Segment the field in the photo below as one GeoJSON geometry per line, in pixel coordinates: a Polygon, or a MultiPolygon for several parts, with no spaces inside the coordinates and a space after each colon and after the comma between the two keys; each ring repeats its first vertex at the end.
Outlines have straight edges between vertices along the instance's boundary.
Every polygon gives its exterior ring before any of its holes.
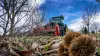
{"type": "Polygon", "coordinates": [[[20,51],[31,51],[34,55],[35,56],[41,55],[48,56],[49,55],[50,56],[54,56],[52,55],[56,56],[57,54],[57,50],[59,43],[63,37],[62,35],[62,37],[58,36],[54,37],[56,36],[31,36],[29,37],[24,36],[20,37],[9,37],[1,38],[0,41],[0,46],[1,50],[0,55],[5,54],[5,56],[9,55],[6,53],[9,51],[11,55],[17,55],[15,52],[17,51],[15,50],[20,51]]]}
{"type": "MultiPolygon", "coordinates": [[[[62,40],[62,38],[65,36],[27,36],[29,37],[25,36],[19,37],[15,36],[17,37],[9,37],[1,38],[0,41],[0,55],[6,56],[11,55],[17,55],[16,51],[17,52],[22,51],[27,51],[32,52],[34,56],[57,56],[57,51],[59,44],[62,40]]],[[[99,39],[99,36],[96,35],[98,39],[99,39]]],[[[98,51],[100,51],[99,47],[97,50],[98,51]]],[[[93,36],[95,36],[94,34],[93,36]]]]}

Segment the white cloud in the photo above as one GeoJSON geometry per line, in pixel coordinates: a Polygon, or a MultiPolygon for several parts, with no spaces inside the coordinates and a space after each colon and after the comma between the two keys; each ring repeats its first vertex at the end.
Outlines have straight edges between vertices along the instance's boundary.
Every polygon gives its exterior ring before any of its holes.
{"type": "Polygon", "coordinates": [[[99,14],[96,18],[95,16],[95,19],[92,21],[100,23],[100,12],[99,14]]]}
{"type": "Polygon", "coordinates": [[[66,12],[61,15],[63,15],[65,19],[63,20],[66,21],[70,15],[71,16],[79,17],[80,13],[81,12],[75,13],[66,13],[66,12]]]}
{"type": "MultiPolygon", "coordinates": [[[[68,25],[69,29],[71,29],[75,31],[80,31],[82,26],[83,26],[82,22],[82,18],[77,18],[79,19],[75,19],[70,22],[72,23],[68,25]]],[[[93,22],[98,22],[100,25],[100,13],[97,14],[99,15],[94,18],[93,22]]]]}
{"type": "Polygon", "coordinates": [[[36,0],[36,3],[40,5],[46,2],[44,1],[46,0],[36,0]]]}
{"type": "Polygon", "coordinates": [[[65,22],[68,18],[68,16],[66,15],[64,15],[64,20],[65,22]]]}
{"type": "Polygon", "coordinates": [[[72,6],[68,6],[67,9],[70,9],[68,10],[75,8],[72,6]]]}
{"type": "Polygon", "coordinates": [[[81,18],[77,18],[79,19],[72,20],[70,25],[68,25],[68,28],[74,30],[74,31],[78,31],[82,28],[80,28],[82,25],[82,19],[81,18]]]}
{"type": "Polygon", "coordinates": [[[68,13],[64,12],[63,15],[66,16],[75,16],[80,17],[78,16],[82,14],[80,12],[74,13],[68,13]]]}
{"type": "Polygon", "coordinates": [[[45,3],[46,0],[30,0],[30,4],[33,6],[37,7],[38,5],[38,7],[45,3]]]}

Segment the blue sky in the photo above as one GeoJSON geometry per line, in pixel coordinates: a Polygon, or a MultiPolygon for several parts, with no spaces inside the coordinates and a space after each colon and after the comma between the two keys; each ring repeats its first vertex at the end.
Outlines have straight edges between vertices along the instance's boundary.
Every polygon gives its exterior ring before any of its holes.
{"type": "Polygon", "coordinates": [[[45,1],[40,7],[40,9],[44,11],[46,14],[46,18],[47,20],[54,16],[56,16],[63,15],[65,19],[64,18],[64,23],[68,25],[70,28],[70,26],[74,21],[77,22],[76,20],[80,18],[81,16],[82,9],[86,6],[91,3],[94,4],[95,4],[99,3],[94,0],[42,0],[45,1]]]}
{"type": "Polygon", "coordinates": [[[41,9],[45,12],[46,12],[46,18],[50,19],[51,17],[56,16],[63,15],[65,18],[64,23],[69,24],[72,20],[80,17],[81,15],[81,11],[83,7],[90,3],[95,3],[93,4],[98,3],[94,0],[46,0],[45,3],[40,6],[41,9]]]}

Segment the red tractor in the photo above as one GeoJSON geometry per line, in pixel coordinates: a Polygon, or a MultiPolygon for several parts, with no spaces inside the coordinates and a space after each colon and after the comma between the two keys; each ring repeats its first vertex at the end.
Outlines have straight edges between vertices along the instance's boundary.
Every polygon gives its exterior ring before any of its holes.
{"type": "Polygon", "coordinates": [[[37,29],[37,28],[33,30],[33,34],[36,35],[43,35],[56,36],[63,36],[65,34],[67,25],[63,25],[65,24],[63,23],[64,17],[62,16],[58,16],[56,17],[52,17],[49,22],[49,23],[44,26],[41,28],[37,29]]]}

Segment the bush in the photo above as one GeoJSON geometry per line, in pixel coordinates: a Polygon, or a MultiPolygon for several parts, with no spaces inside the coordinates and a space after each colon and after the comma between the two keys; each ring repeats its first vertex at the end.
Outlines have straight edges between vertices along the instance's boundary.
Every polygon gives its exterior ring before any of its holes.
{"type": "Polygon", "coordinates": [[[81,30],[82,33],[85,34],[89,33],[86,27],[83,27],[81,30]]]}
{"type": "Polygon", "coordinates": [[[95,34],[95,31],[91,31],[92,34],[95,34]]]}

